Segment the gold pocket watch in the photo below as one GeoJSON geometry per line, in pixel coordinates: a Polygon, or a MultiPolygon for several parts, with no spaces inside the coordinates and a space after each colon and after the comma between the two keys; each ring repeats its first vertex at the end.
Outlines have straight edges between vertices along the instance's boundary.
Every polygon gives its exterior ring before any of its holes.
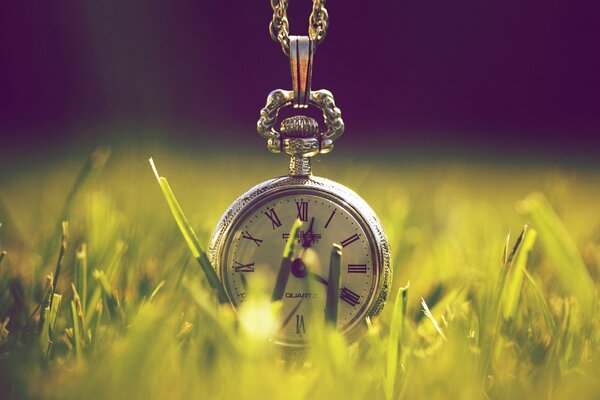
{"type": "MultiPolygon", "coordinates": [[[[272,37],[281,42],[285,54],[289,55],[293,90],[276,90],[270,93],[257,125],[259,134],[267,140],[269,150],[276,153],[282,152],[290,156],[289,173],[258,184],[239,197],[225,212],[218,224],[211,240],[209,256],[234,307],[239,307],[244,301],[254,276],[261,275],[264,281],[275,285],[281,275],[282,253],[296,219],[303,223],[293,239],[294,244],[287,276],[281,287],[282,320],[274,342],[287,347],[305,347],[311,336],[311,315],[324,312],[333,245],[337,244],[341,254],[339,290],[337,309],[337,329],[350,340],[357,339],[366,328],[368,319],[375,317],[381,312],[388,294],[392,276],[388,241],[381,224],[371,207],[352,190],[334,181],[311,174],[311,157],[330,152],[336,139],[343,133],[344,124],[332,94],[326,90],[311,91],[312,60],[316,44],[324,37],[327,21],[321,24],[320,32],[311,22],[310,36],[288,36],[284,9],[281,13],[280,2],[272,2],[275,13],[271,28],[272,37]],[[298,109],[314,106],[322,110],[326,128],[323,132],[315,119],[300,114],[281,121],[279,130],[275,129],[279,109],[291,105],[298,109]]],[[[311,21],[327,15],[322,3],[315,0],[311,21]]]]}

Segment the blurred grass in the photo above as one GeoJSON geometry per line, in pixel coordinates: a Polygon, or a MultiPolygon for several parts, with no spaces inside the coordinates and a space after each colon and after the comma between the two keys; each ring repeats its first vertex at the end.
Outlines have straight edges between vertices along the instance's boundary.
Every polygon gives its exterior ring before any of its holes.
{"type": "Polygon", "coordinates": [[[158,161],[197,235],[197,244],[206,244],[222,211],[238,196],[255,184],[287,171],[285,157],[207,152],[197,154],[165,147],[120,148],[86,157],[78,153],[31,166],[14,166],[0,174],[0,251],[8,251],[0,261],[0,388],[2,398],[315,398],[458,398],[538,398],[549,399],[594,398],[600,391],[598,296],[600,247],[600,175],[597,171],[543,165],[425,161],[332,155],[314,165],[315,172],[353,188],[372,205],[384,223],[392,248],[394,279],[389,301],[379,321],[373,321],[365,338],[350,347],[322,322],[307,356],[287,359],[267,339],[278,308],[270,302],[272,287],[261,284],[237,316],[228,306],[219,304],[172,216],[146,160],[152,156],[158,161]],[[57,270],[63,220],[70,222],[68,242],[57,270]],[[526,222],[530,225],[519,246],[506,238],[507,232],[520,232],[526,222]]]}

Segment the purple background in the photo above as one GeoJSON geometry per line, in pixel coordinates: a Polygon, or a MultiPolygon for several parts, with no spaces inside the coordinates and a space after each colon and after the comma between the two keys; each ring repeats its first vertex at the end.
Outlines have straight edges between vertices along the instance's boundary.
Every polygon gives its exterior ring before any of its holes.
{"type": "MultiPolygon", "coordinates": [[[[593,3],[543,0],[373,1],[328,1],[331,25],[326,39],[315,55],[313,88],[332,89],[347,125],[345,143],[360,146],[367,137],[386,147],[391,143],[404,148],[484,148],[511,151],[594,156],[600,153],[600,15],[593,3]]],[[[217,131],[227,135],[255,135],[255,121],[270,89],[290,87],[288,63],[277,44],[271,41],[267,29],[272,13],[268,0],[238,1],[141,0],[119,1],[66,0],[41,2],[7,1],[0,4],[0,130],[4,150],[21,151],[79,140],[100,144],[122,127],[129,135],[143,137],[150,130],[168,132],[174,142],[198,141],[217,131]]],[[[311,1],[290,0],[291,33],[305,34],[311,1]]]]}

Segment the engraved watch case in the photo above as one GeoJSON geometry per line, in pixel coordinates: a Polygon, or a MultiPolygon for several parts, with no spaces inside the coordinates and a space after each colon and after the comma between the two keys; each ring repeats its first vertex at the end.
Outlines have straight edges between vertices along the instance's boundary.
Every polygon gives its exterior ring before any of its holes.
{"type": "MultiPolygon", "coordinates": [[[[348,188],[338,183],[324,178],[312,176],[283,176],[266,181],[250,189],[236,200],[226,211],[217,225],[210,243],[209,254],[210,259],[222,281],[225,267],[226,244],[234,232],[232,228],[250,212],[269,199],[288,194],[308,193],[325,198],[330,198],[341,204],[355,215],[368,235],[368,239],[375,261],[373,267],[376,271],[377,278],[368,302],[355,323],[348,327],[344,333],[350,342],[359,338],[366,327],[366,319],[376,317],[381,311],[387,298],[391,283],[392,273],[390,266],[390,254],[388,241],[381,224],[375,213],[367,203],[354,192],[348,188]]],[[[225,284],[227,294],[231,299],[231,292],[225,284]]]]}

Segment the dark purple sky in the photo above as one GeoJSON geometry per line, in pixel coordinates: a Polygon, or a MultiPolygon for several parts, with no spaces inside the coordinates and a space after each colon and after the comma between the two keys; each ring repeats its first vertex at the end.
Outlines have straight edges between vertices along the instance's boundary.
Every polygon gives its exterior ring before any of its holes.
{"type": "MultiPolygon", "coordinates": [[[[368,134],[382,143],[410,144],[451,143],[470,146],[518,143],[529,149],[597,153],[600,143],[600,7],[584,2],[541,0],[373,1],[329,0],[330,24],[328,36],[315,55],[313,88],[332,89],[346,122],[348,143],[360,143],[368,134]]],[[[290,87],[288,62],[267,32],[271,11],[268,0],[237,1],[143,0],[117,1],[64,0],[51,2],[7,1],[0,4],[0,130],[4,143],[16,149],[82,135],[101,144],[98,128],[108,126],[159,127],[169,131],[176,140],[185,141],[191,131],[200,137],[213,127],[229,134],[255,134],[255,121],[270,89],[290,87]]],[[[290,0],[291,33],[305,34],[310,1],[290,0]]]]}

